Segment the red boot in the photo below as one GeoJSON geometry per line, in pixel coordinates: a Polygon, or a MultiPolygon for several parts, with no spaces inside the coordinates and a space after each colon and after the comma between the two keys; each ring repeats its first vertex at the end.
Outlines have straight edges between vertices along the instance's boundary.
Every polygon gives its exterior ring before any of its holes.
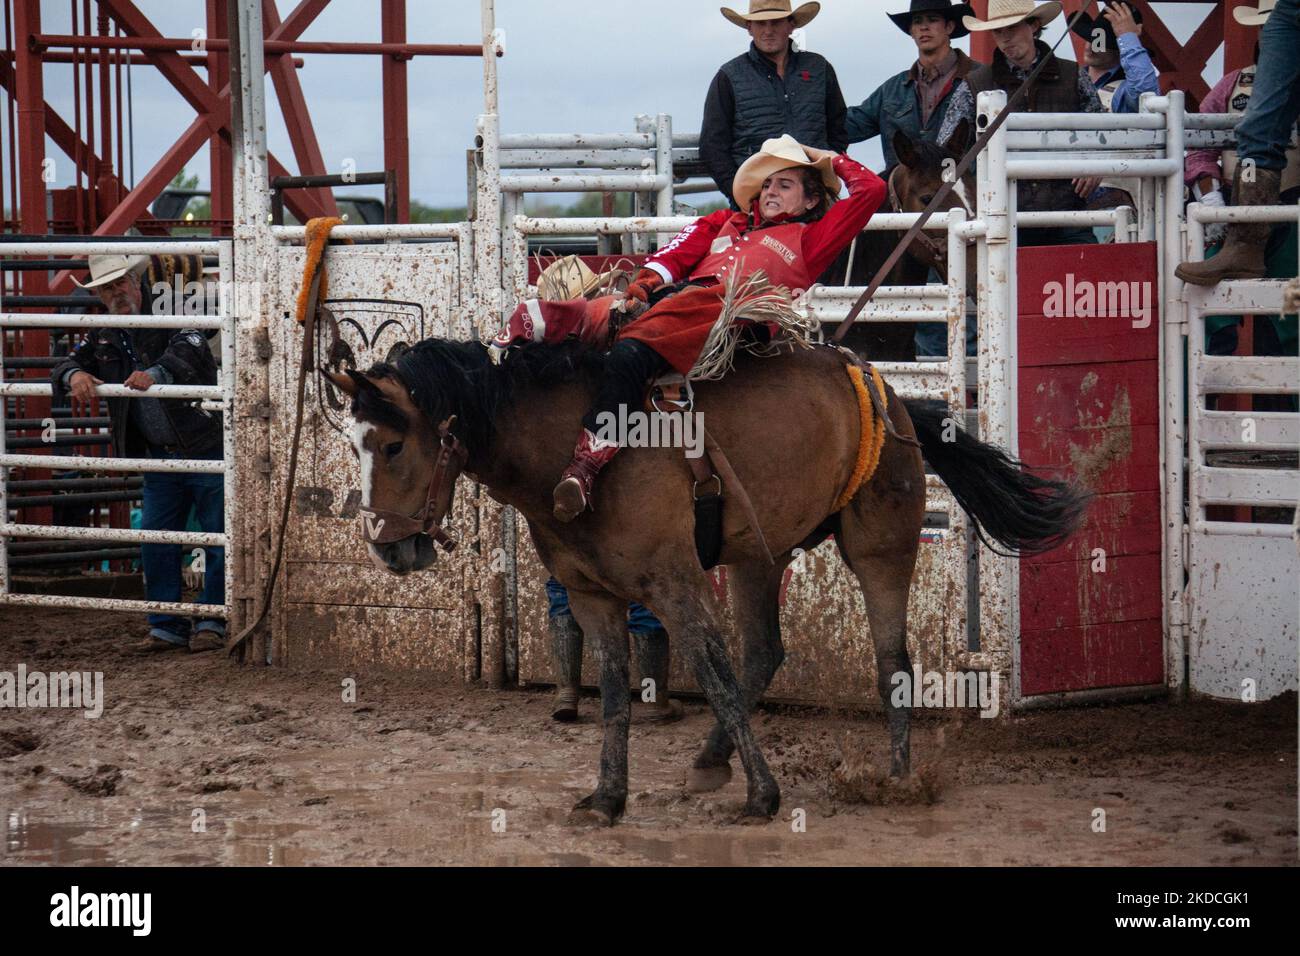
{"type": "Polygon", "coordinates": [[[594,480],[599,471],[611,460],[620,447],[617,443],[600,439],[585,427],[575,448],[574,455],[553,492],[555,518],[563,522],[570,521],[586,510],[591,499],[594,480]]]}

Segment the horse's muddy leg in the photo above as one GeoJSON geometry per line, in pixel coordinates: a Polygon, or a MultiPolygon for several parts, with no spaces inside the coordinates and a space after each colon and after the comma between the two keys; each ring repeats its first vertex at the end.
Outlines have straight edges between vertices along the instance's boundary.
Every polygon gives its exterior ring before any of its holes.
{"type": "MultiPolygon", "coordinates": [[[[693,583],[690,591],[681,597],[655,601],[652,608],[685,649],[697,680],[716,716],[739,752],[747,777],[747,798],[743,816],[765,819],[772,817],[780,807],[780,791],[752,732],[743,694],[730,664],[717,622],[716,603],[709,583],[693,583]]],[[[690,576],[693,581],[702,580],[697,571],[690,576]]]]}
{"type": "Polygon", "coordinates": [[[613,824],[624,812],[628,790],[628,731],[630,720],[630,703],[626,617],[626,602],[602,592],[582,592],[570,588],[570,603],[574,615],[587,637],[597,641],[600,669],[601,712],[603,733],[597,789],[574,806],[570,819],[576,823],[613,824]]]}
{"type": "MultiPolygon", "coordinates": [[[[737,630],[742,639],[743,651],[740,682],[746,713],[752,712],[784,660],[784,650],[780,633],[778,599],[783,573],[791,558],[786,555],[773,566],[762,564],[738,564],[729,566],[727,575],[737,630]]],[[[732,774],[730,760],[735,748],[732,738],[721,721],[716,721],[688,775],[687,788],[695,793],[718,790],[729,782],[732,774]]]]}
{"type": "Polygon", "coordinates": [[[910,533],[910,542],[896,541],[896,549],[890,547],[889,535],[882,536],[881,520],[878,516],[874,527],[867,527],[857,515],[849,516],[850,508],[846,512],[839,540],[842,554],[860,583],[864,598],[876,656],[878,692],[885,710],[890,734],[891,776],[904,777],[910,772],[910,707],[894,706],[891,700],[896,685],[890,678],[901,672],[911,681],[912,673],[906,642],[907,606],[916,553],[920,521],[910,533]]]}

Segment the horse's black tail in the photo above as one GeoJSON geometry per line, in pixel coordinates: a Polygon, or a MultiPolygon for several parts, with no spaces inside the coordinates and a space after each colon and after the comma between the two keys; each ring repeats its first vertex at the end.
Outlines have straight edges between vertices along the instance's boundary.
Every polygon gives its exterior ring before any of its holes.
{"type": "Polygon", "coordinates": [[[1018,554],[1036,554],[1056,548],[1078,527],[1092,495],[1073,483],[1037,477],[999,448],[981,441],[949,421],[948,408],[938,403],[909,400],[904,403],[913,422],[925,457],[969,516],[975,531],[983,543],[997,551],[987,537],[1018,554]]]}

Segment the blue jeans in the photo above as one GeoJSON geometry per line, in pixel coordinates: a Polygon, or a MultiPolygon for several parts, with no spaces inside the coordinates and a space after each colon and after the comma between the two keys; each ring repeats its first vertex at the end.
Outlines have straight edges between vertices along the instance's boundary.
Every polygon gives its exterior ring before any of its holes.
{"type": "Polygon", "coordinates": [[[1285,152],[1300,111],[1300,24],[1300,0],[1277,0],[1276,5],[1260,32],[1260,52],[1253,91],[1245,114],[1236,127],[1238,153],[1242,160],[1253,160],[1259,168],[1281,171],[1286,165],[1285,152]]]}
{"type": "MultiPolygon", "coordinates": [[[[914,337],[917,357],[947,356],[948,336],[948,328],[946,323],[918,323],[915,327],[914,337]]],[[[973,309],[968,309],[966,320],[966,356],[975,356],[977,352],[977,341],[976,337],[977,317],[973,309]]],[[[932,267],[927,277],[927,283],[947,283],[932,267]]],[[[968,295],[973,294],[974,290],[968,290],[968,295]]]]}
{"type": "MultiPolygon", "coordinates": [[[[142,529],[184,531],[192,506],[201,530],[208,533],[224,532],[223,476],[219,474],[200,474],[169,472],[147,472],[143,474],[142,529]]],[[[182,587],[182,546],[171,544],[143,544],[141,550],[146,600],[176,602],[180,600],[182,587]]],[[[224,605],[224,549],[220,547],[205,548],[203,583],[199,604],[224,605]]],[[[190,621],[175,615],[154,613],[147,616],[152,636],[178,644],[188,644],[191,627],[190,621]]],[[[224,636],[224,620],[219,618],[201,618],[195,626],[195,630],[208,630],[224,636]]],[[[183,457],[155,449],[150,452],[150,457],[183,457]]],[[[219,449],[213,457],[222,457],[219,449]]]]}
{"type": "MultiPolygon", "coordinates": [[[[644,634],[663,629],[656,617],[646,607],[634,601],[628,605],[628,631],[634,634],[644,634]]],[[[568,600],[567,590],[555,578],[549,578],[545,585],[549,602],[549,616],[553,618],[571,613],[568,600]]]]}

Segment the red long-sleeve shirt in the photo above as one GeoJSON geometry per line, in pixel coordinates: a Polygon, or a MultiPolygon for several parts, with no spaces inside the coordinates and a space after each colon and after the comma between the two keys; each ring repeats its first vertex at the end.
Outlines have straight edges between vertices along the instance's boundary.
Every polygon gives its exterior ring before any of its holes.
{"type": "MultiPolygon", "coordinates": [[[[822,218],[814,222],[785,224],[799,226],[800,254],[796,269],[804,274],[803,288],[811,285],[861,230],[883,202],[888,188],[882,179],[844,153],[832,160],[832,169],[844,181],[849,193],[848,198],[835,202],[822,218]]],[[[696,269],[711,257],[722,264],[714,274],[720,278],[727,270],[726,259],[714,246],[724,234],[738,235],[745,241],[758,230],[751,229],[749,217],[744,213],[720,210],[696,220],[646,261],[645,267],[655,271],[668,283],[688,278],[701,278],[696,269]]],[[[764,266],[757,254],[742,258],[745,273],[764,266]]]]}

